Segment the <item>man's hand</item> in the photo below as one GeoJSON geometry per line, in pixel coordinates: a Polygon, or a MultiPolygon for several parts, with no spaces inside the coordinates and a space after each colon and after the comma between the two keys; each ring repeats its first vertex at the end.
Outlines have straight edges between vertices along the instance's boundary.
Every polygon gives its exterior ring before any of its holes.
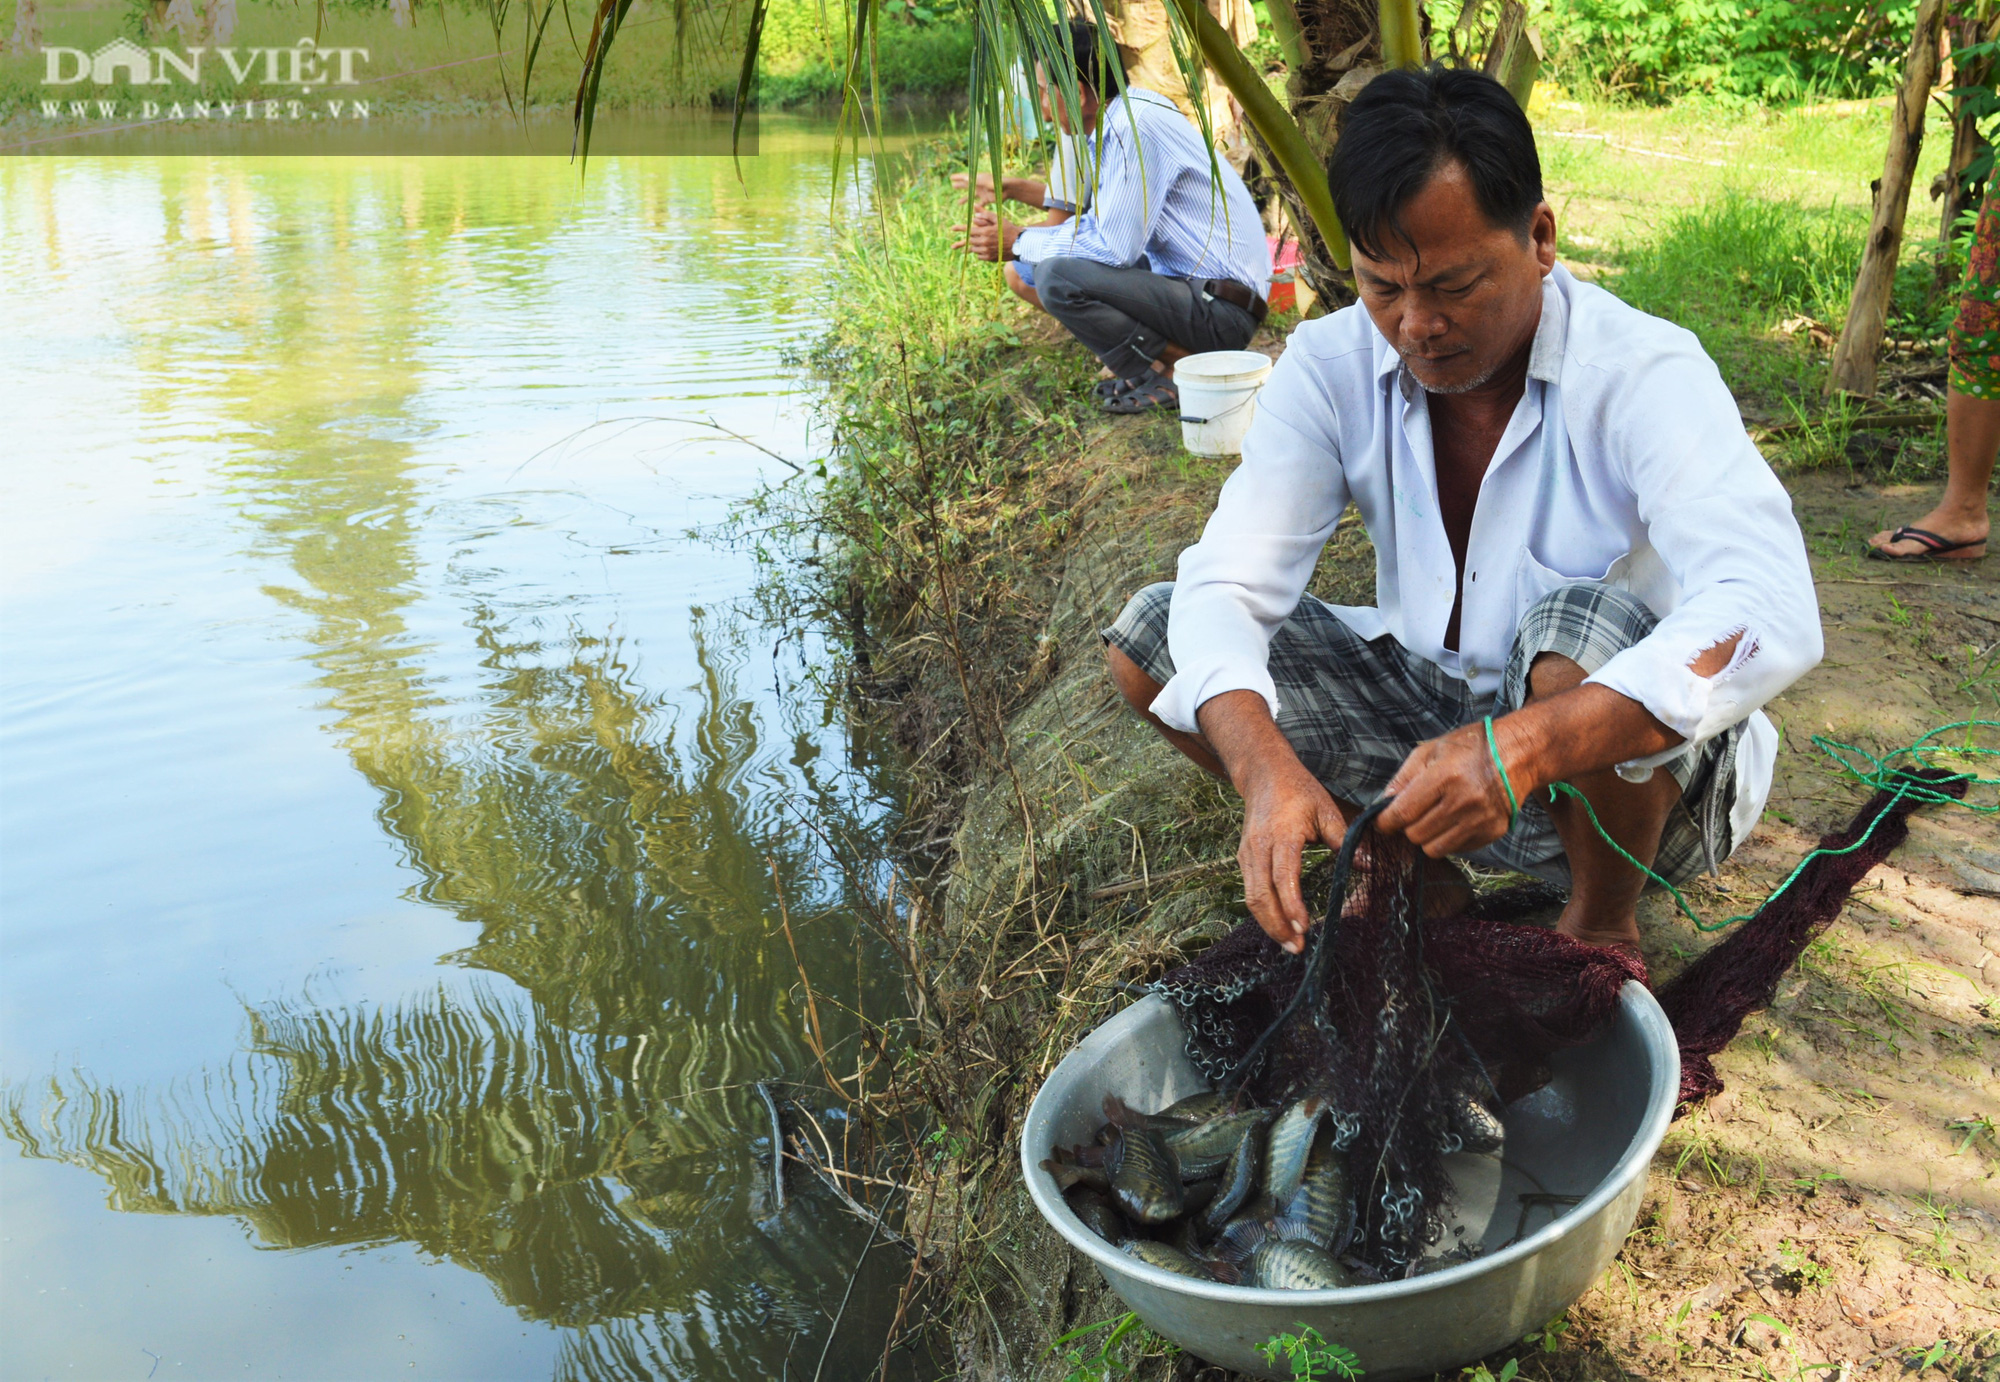
{"type": "MultiPolygon", "coordinates": [[[[1402,833],[1432,859],[1476,850],[1504,836],[1510,826],[1512,813],[1506,787],[1500,781],[1482,724],[1476,722],[1416,746],[1384,791],[1394,798],[1375,823],[1384,834],[1402,833]]],[[[1504,718],[1494,724],[1502,761],[1508,763],[1509,782],[1521,801],[1536,785],[1508,754],[1510,731],[1504,718]]]]}
{"type": "Polygon", "coordinates": [[[1000,262],[1013,259],[1013,244],[1021,229],[1018,225],[1000,219],[990,207],[976,211],[971,226],[956,225],[951,229],[963,236],[951,247],[965,249],[976,258],[990,262],[1000,262]]]}
{"type": "MultiPolygon", "coordinates": [[[[975,199],[978,207],[992,206],[996,199],[995,188],[991,173],[977,173],[975,199]]],[[[975,185],[966,173],[952,173],[951,180],[953,188],[963,191],[970,185],[975,185]]]]}
{"type": "Polygon", "coordinates": [[[1303,847],[1314,840],[1338,849],[1346,832],[1346,821],[1337,803],[1302,763],[1274,721],[1264,698],[1254,691],[1236,689],[1205,701],[1197,713],[1203,735],[1245,802],[1245,816],[1238,856],[1244,881],[1246,901],[1258,923],[1271,938],[1293,954],[1300,953],[1310,918],[1300,888],[1303,847]]]}
{"type": "Polygon", "coordinates": [[[1302,848],[1316,841],[1338,850],[1346,832],[1346,821],[1328,791],[1293,757],[1290,772],[1280,767],[1248,784],[1244,793],[1245,815],[1238,855],[1249,909],[1266,934],[1292,954],[1300,954],[1311,917],[1301,891],[1302,848]]]}

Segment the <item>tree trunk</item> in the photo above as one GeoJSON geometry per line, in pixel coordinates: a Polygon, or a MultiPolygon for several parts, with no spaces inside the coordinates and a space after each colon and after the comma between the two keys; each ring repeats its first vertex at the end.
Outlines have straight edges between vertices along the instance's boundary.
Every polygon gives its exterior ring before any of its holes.
{"type": "Polygon", "coordinates": [[[1520,0],[1506,0],[1483,62],[1483,71],[1506,88],[1525,112],[1543,56],[1539,34],[1527,25],[1527,6],[1520,0]]]}
{"type": "Polygon", "coordinates": [[[12,52],[18,55],[33,55],[41,52],[43,46],[37,13],[36,0],[19,0],[10,45],[12,52]]]}
{"type": "MultiPolygon", "coordinates": [[[[1244,84],[1254,84],[1251,99],[1264,92],[1263,79],[1238,60],[1239,73],[1234,78],[1205,43],[1204,54],[1246,111],[1251,142],[1260,166],[1268,172],[1301,245],[1301,277],[1329,309],[1354,300],[1345,237],[1332,214],[1330,196],[1325,190],[1324,166],[1336,140],[1341,113],[1360,87],[1384,65],[1380,39],[1383,9],[1392,11],[1389,27],[1398,33],[1416,24],[1421,51],[1421,17],[1411,0],[1360,0],[1266,0],[1274,32],[1287,60],[1286,98],[1274,111],[1291,129],[1272,132],[1257,119],[1244,84]],[[1308,163],[1312,169],[1303,186],[1291,168],[1308,163]]],[[[1200,6],[1174,0],[1185,18],[1200,6]]]]}
{"type": "Polygon", "coordinates": [[[1844,392],[1862,397],[1874,397],[1877,384],[1877,355],[1884,330],[1900,252],[1909,194],[1921,143],[1926,106],[1939,69],[1944,0],[1921,0],[1900,86],[1892,113],[1884,173],[1876,186],[1873,216],[1848,315],[1834,350],[1826,392],[1844,392]]]}
{"type": "Polygon", "coordinates": [[[1259,162],[1272,172],[1294,226],[1298,231],[1309,287],[1321,291],[1315,269],[1330,268],[1329,278],[1345,266],[1348,249],[1333,208],[1322,155],[1305,139],[1293,113],[1288,113],[1200,0],[1172,0],[1209,66],[1242,106],[1259,162]]]}
{"type": "MultiPolygon", "coordinates": [[[[1941,250],[1949,245],[1953,226],[1968,204],[1963,175],[1977,154],[1981,141],[1977,126],[1979,105],[1976,98],[1982,88],[1990,89],[2000,74],[2000,64],[1991,55],[1974,59],[1955,70],[1951,84],[1955,91],[1953,137],[1947,168],[1933,185],[1932,196],[1941,201],[1939,239],[1941,250]]],[[[1985,25],[1975,18],[1948,22],[1945,29],[1953,48],[1965,48],[2000,37],[2000,17],[1985,25]]],[[[1947,256],[1939,255],[1939,289],[1947,291],[1955,286],[1947,256]]]]}

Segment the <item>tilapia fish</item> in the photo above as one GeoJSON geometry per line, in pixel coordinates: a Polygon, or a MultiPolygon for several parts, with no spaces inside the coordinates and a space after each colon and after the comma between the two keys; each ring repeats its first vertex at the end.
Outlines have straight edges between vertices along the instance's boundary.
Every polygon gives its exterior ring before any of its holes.
{"type": "Polygon", "coordinates": [[[1185,1191],[1176,1159],[1160,1134],[1146,1128],[1126,1128],[1111,1149],[1111,1189],[1114,1200],[1126,1215],[1141,1224],[1156,1225],[1178,1217],[1185,1209],[1185,1191]]]}
{"type": "Polygon", "coordinates": [[[1151,1266],[1193,1278],[1287,1289],[1324,1289],[1349,1285],[1365,1278],[1338,1260],[1354,1230],[1354,1194],[1345,1157],[1335,1146],[1335,1111],[1323,1097],[1307,1097],[1282,1110],[1250,1108],[1212,1094],[1181,1100],[1161,1113],[1143,1113],[1110,1096],[1103,1103],[1107,1120],[1092,1145],[1056,1149],[1042,1167],[1056,1180],[1073,1212],[1097,1235],[1151,1266]]]}
{"type": "Polygon", "coordinates": [[[1079,1186],[1065,1191],[1065,1199],[1071,1209],[1084,1224],[1100,1237],[1115,1243],[1125,1241],[1130,1235],[1128,1227],[1111,1199],[1099,1190],[1079,1186]]]}
{"type": "Polygon", "coordinates": [[[1303,1239],[1333,1251],[1341,1250],[1351,1222],[1352,1202],[1345,1157],[1326,1140],[1322,1138],[1312,1151],[1297,1192],[1280,1210],[1278,1226],[1280,1236],[1303,1239]]]}
{"type": "Polygon", "coordinates": [[[1214,1174],[1222,1168],[1249,1133],[1269,1121],[1270,1115],[1264,1110],[1251,1110],[1242,1113],[1226,1114],[1165,1134],[1166,1145],[1175,1153],[1184,1179],[1197,1180],[1214,1174]]]}
{"type": "Polygon", "coordinates": [[[1285,1205],[1294,1197],[1303,1178],[1316,1135],[1322,1122],[1330,1119],[1331,1109],[1326,1100],[1317,1096],[1307,1096],[1288,1107],[1277,1119],[1270,1132],[1265,1178],[1265,1191],[1277,1205],[1285,1205]]]}
{"type": "Polygon", "coordinates": [[[1214,1091],[1203,1091],[1178,1101],[1158,1113],[1155,1117],[1183,1124],[1194,1124],[1208,1121],[1229,1111],[1228,1103],[1221,1094],[1214,1091]]]}
{"type": "Polygon", "coordinates": [[[1100,1146],[1054,1149],[1054,1155],[1041,1163],[1042,1168],[1050,1174],[1060,1190],[1066,1192],[1074,1187],[1083,1186],[1102,1191],[1110,1191],[1111,1176],[1106,1163],[1111,1148],[1100,1146]]]}
{"type": "Polygon", "coordinates": [[[1235,1270],[1227,1265],[1202,1259],[1169,1244],[1143,1239],[1136,1239],[1121,1245],[1127,1254],[1144,1263],[1177,1274],[1198,1279],[1234,1282],[1238,1278],[1235,1270]]]}
{"type": "Polygon", "coordinates": [[[1311,1290],[1336,1288],[1352,1284],[1355,1279],[1330,1253],[1312,1244],[1294,1240],[1271,1240],[1261,1245],[1251,1254],[1249,1279],[1257,1286],[1278,1289],[1311,1290]]]}
{"type": "Polygon", "coordinates": [[[1203,1227],[1211,1233],[1219,1231],[1245,1202],[1256,1187],[1262,1169],[1265,1143],[1260,1135],[1261,1125],[1253,1125],[1244,1132],[1224,1166],[1217,1184],[1217,1193],[1202,1215],[1203,1227]]]}

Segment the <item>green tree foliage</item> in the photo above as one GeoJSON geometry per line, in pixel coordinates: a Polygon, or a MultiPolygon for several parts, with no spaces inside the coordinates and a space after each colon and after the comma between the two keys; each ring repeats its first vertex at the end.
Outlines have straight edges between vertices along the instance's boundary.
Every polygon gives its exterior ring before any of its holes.
{"type": "Polygon", "coordinates": [[[1763,100],[1791,100],[1817,94],[1858,97],[1887,89],[1908,39],[1916,7],[1911,0],[1683,0],[1556,0],[1540,21],[1558,71],[1566,78],[1656,100],[1699,93],[1763,100]]]}
{"type": "MultiPolygon", "coordinates": [[[[760,48],[757,98],[766,107],[837,97],[847,56],[845,18],[840,5],[822,5],[816,0],[772,0],[766,15],[760,48]]],[[[932,0],[928,3],[886,0],[877,49],[881,87],[886,93],[955,94],[964,90],[974,42],[973,31],[957,0],[932,0]]]]}

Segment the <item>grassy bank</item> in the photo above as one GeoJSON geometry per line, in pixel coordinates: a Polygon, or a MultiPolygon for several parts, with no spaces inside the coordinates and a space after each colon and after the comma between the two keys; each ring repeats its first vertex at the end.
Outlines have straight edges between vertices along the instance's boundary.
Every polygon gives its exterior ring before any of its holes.
{"type": "MultiPolygon", "coordinates": [[[[1057,1345],[1063,1331],[1119,1318],[1124,1310],[1034,1216],[1020,1190],[1013,1140],[1027,1102],[1056,1059],[1146,981],[1245,918],[1233,867],[1238,804],[1125,713],[1104,677],[1095,634],[1139,584],[1163,577],[1198,530],[1228,465],[1188,458],[1169,419],[1108,420],[1084,406],[1092,361],[946,247],[960,205],[932,162],[850,244],[831,292],[836,325],[813,357],[831,446],[821,477],[774,492],[744,524],[771,548],[774,602],[846,620],[857,711],[887,719],[913,761],[917,801],[899,857],[899,904],[917,1016],[870,1038],[897,1074],[856,1111],[891,1135],[868,1173],[906,1188],[897,1221],[928,1267],[922,1313],[948,1329],[963,1375],[1078,1379],[1110,1375],[1088,1339],[1057,1345]]],[[[1979,889],[2000,887],[2000,859],[1963,818],[1925,818],[1888,876],[1840,923],[1721,1064],[1730,1092],[1672,1133],[1620,1273],[1486,1372],[1546,1379],[1726,1371],[1791,1379],[1838,1366],[1955,1373],[1990,1357],[2000,1158],[1984,1114],[2000,1052],[2000,1013],[1979,986],[2000,983],[2000,940],[1979,889]],[[1750,1315],[1779,1320],[1785,1332],[1744,1330],[1750,1315]]],[[[1536,110],[1566,260],[1587,276],[1700,334],[1760,431],[1791,487],[1821,580],[1829,661],[1771,708],[1787,736],[1766,826],[1694,902],[1714,914],[1764,894],[1811,842],[1859,804],[1794,725],[1879,749],[2000,706],[2000,595],[1985,571],[1926,571],[1887,581],[1864,571],[1858,535],[1898,511],[1918,512],[1941,460],[1934,426],[1870,429],[1821,406],[1826,328],[1837,329],[1881,146],[1876,114],[1816,118],[1706,107],[1637,111],[1551,98],[1536,110]]],[[[1923,413],[1943,379],[1921,220],[1916,218],[1898,309],[1906,342],[1888,361],[1889,407],[1923,413]]],[[[1323,558],[1314,587],[1329,598],[1366,599],[1373,556],[1350,515],[1323,558]]],[[[1644,916],[1652,972],[1663,979],[1712,941],[1653,901],[1644,916]]],[[[1127,1335],[1121,1359],[1164,1376],[1165,1346],[1127,1335]]],[[[1276,320],[1257,343],[1275,351],[1292,322],[1276,320]]]]}

